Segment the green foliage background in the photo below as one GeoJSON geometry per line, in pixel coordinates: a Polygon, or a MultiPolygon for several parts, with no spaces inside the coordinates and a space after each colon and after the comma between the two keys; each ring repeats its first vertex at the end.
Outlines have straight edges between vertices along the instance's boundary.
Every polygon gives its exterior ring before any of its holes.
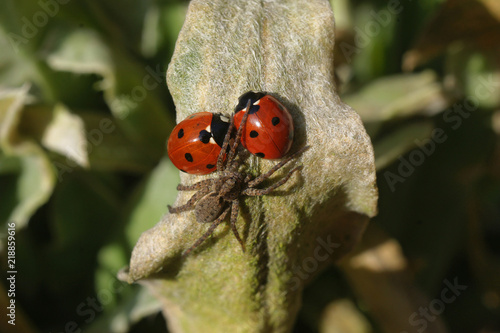
{"type": "MultiPolygon", "coordinates": [[[[166,159],[165,142],[175,123],[175,110],[165,83],[165,72],[189,3],[178,0],[137,1],[3,0],[0,17],[0,200],[2,284],[0,306],[7,306],[7,223],[16,222],[16,327],[6,324],[5,317],[0,320],[0,326],[4,332],[54,332],[82,330],[86,332],[161,332],[166,330],[157,302],[143,289],[116,280],[117,271],[127,265],[132,248],[140,234],[154,225],[174,200],[179,179],[178,170],[166,159]]],[[[482,40],[498,40],[500,11],[488,1],[458,0],[446,2],[436,0],[406,1],[332,0],[337,20],[337,71],[342,98],[359,112],[374,143],[380,190],[379,215],[371,224],[400,243],[416,286],[432,299],[439,296],[445,279],[457,279],[469,288],[440,315],[452,332],[494,331],[499,329],[500,288],[499,281],[500,189],[499,49],[497,45],[485,48],[482,40]],[[431,153],[426,152],[437,129],[444,140],[435,143],[431,153]],[[460,22],[470,34],[458,34],[453,22],[460,22]],[[473,111],[455,108],[474,101],[473,111]],[[470,11],[450,6],[459,3],[472,7],[470,11]],[[470,12],[479,13],[479,20],[471,20],[470,12]]],[[[384,327],[365,305],[363,294],[356,293],[341,269],[332,267],[306,289],[303,308],[296,325],[296,332],[335,332],[328,325],[328,305],[350,302],[367,332],[382,332],[384,327]]]]}

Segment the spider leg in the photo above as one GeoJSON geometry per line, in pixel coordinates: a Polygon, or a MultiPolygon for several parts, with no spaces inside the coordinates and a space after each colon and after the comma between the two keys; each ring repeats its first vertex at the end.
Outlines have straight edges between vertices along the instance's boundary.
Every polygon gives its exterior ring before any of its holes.
{"type": "Polygon", "coordinates": [[[229,206],[222,212],[216,220],[214,220],[208,230],[193,244],[190,248],[183,252],[182,257],[186,257],[189,253],[197,247],[210,236],[218,225],[221,224],[224,219],[227,215],[231,207],[229,206]]]}
{"type": "Polygon", "coordinates": [[[218,171],[222,170],[223,166],[224,156],[225,155],[230,141],[230,137],[232,132],[234,128],[234,118],[235,117],[231,116],[230,123],[228,130],[224,138],[223,144],[217,160],[217,169],[218,171]]]}
{"type": "Polygon", "coordinates": [[[236,152],[238,145],[239,145],[242,134],[243,129],[245,126],[248,116],[249,111],[251,104],[251,100],[249,100],[246,106],[246,109],[238,129],[236,135],[233,145],[231,147],[228,158],[228,161],[232,161],[236,152]]]}
{"type": "Polygon", "coordinates": [[[299,171],[304,166],[298,166],[291,170],[285,177],[273,184],[266,188],[262,189],[250,188],[251,187],[244,189],[241,193],[242,195],[253,196],[258,196],[265,195],[273,191],[273,190],[287,182],[292,175],[295,171],[299,171]]]}
{"type": "Polygon", "coordinates": [[[245,247],[236,227],[236,225],[239,209],[239,200],[237,199],[232,201],[231,208],[231,215],[230,222],[231,228],[235,237],[241,245],[243,252],[245,252],[245,247]]]}
{"type": "Polygon", "coordinates": [[[194,208],[195,204],[198,200],[209,192],[210,192],[210,188],[206,187],[201,189],[197,192],[183,205],[175,207],[171,207],[170,205],[167,206],[170,214],[178,213],[190,210],[194,208]]]}
{"type": "MultiPolygon", "coordinates": [[[[304,147],[300,149],[277,164],[267,172],[257,177],[248,183],[248,187],[250,188],[255,186],[259,184],[263,181],[268,178],[275,172],[282,167],[292,159],[309,148],[311,146],[304,146],[304,147]]],[[[296,167],[290,174],[297,169],[296,167]]],[[[288,175],[285,179],[289,179],[288,175]]]]}
{"type": "Polygon", "coordinates": [[[184,185],[180,184],[177,186],[177,190],[180,191],[191,191],[199,189],[210,185],[212,181],[212,179],[204,179],[206,180],[202,180],[190,185],[184,185]]]}

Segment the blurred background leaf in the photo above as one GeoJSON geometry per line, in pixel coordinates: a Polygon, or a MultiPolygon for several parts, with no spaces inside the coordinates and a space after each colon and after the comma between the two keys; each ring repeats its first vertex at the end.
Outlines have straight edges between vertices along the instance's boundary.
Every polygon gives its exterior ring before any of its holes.
{"type": "MultiPolygon", "coordinates": [[[[130,252],[140,234],[159,220],[175,197],[180,174],[165,156],[165,141],[175,123],[175,110],[165,83],[165,74],[189,1],[177,0],[118,1],[4,0],[0,14],[0,214],[1,222],[0,257],[3,288],[0,306],[6,306],[7,247],[5,235],[8,222],[16,222],[16,326],[0,323],[1,332],[60,332],[64,331],[115,332],[166,332],[165,321],[159,312],[159,304],[142,288],[123,284],[115,276],[129,261],[130,252]]],[[[444,332],[498,332],[500,328],[500,246],[500,72],[499,68],[500,8],[498,0],[422,0],[418,1],[330,0],[336,16],[336,76],[341,97],[361,115],[375,148],[380,196],[379,214],[372,222],[358,251],[337,267],[329,268],[307,287],[294,332],[444,332]],[[456,280],[468,288],[437,312],[446,281],[456,280]],[[436,320],[424,321],[419,307],[429,308],[436,320]]]]}
{"type": "MultiPolygon", "coordinates": [[[[122,332],[149,325],[148,316],[160,318],[157,303],[144,290],[124,284],[116,279],[117,272],[128,263],[131,250],[140,234],[161,217],[168,203],[172,203],[179,178],[178,172],[165,157],[165,141],[174,124],[175,113],[165,82],[165,71],[188,5],[187,1],[92,1],[84,3],[63,1],[36,1],[5,1],[0,14],[0,138],[0,195],[2,199],[0,211],[4,233],[8,222],[16,222],[16,268],[20,273],[17,277],[16,302],[19,313],[17,327],[25,327],[19,321],[29,321],[40,331],[92,330],[122,332]],[[24,309],[27,317],[20,316],[24,309]]],[[[2,237],[2,267],[6,267],[6,243],[2,237]]],[[[165,323],[162,318],[157,325],[163,332],[165,323]]]]}

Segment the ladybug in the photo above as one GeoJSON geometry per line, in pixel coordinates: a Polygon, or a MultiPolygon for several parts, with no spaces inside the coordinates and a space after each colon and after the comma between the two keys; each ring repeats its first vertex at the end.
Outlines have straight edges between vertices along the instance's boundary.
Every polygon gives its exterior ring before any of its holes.
{"type": "Polygon", "coordinates": [[[251,100],[251,104],[247,121],[243,130],[241,140],[242,145],[251,153],[259,157],[266,159],[278,159],[282,157],[287,153],[291,146],[293,139],[294,130],[292,117],[288,111],[276,98],[263,92],[257,92],[249,91],[241,96],[235,109],[234,122],[238,129],[245,111],[248,101],[251,100]]]}
{"type": "Polygon", "coordinates": [[[229,127],[228,119],[223,116],[209,112],[200,112],[192,115],[177,124],[170,135],[167,145],[168,156],[174,165],[183,172],[200,175],[208,174],[216,170],[217,161],[224,139],[229,127]]]}

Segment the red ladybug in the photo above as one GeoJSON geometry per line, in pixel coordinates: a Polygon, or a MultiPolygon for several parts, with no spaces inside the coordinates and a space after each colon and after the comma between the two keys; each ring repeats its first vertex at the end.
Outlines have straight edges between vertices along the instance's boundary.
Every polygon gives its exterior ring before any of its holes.
{"type": "Polygon", "coordinates": [[[242,145],[250,152],[255,155],[267,159],[277,159],[282,157],[287,153],[291,146],[293,139],[294,130],[292,117],[286,108],[275,98],[263,92],[253,92],[251,91],[244,94],[239,98],[239,102],[235,109],[234,123],[237,129],[239,127],[249,99],[251,103],[249,111],[249,115],[242,134],[241,141],[242,145]]]}
{"type": "Polygon", "coordinates": [[[176,125],[169,138],[167,145],[168,155],[173,164],[182,171],[191,174],[197,174],[199,175],[208,174],[216,170],[217,159],[226,134],[228,130],[229,124],[227,119],[220,115],[207,112],[200,112],[190,116],[176,125]]]}

